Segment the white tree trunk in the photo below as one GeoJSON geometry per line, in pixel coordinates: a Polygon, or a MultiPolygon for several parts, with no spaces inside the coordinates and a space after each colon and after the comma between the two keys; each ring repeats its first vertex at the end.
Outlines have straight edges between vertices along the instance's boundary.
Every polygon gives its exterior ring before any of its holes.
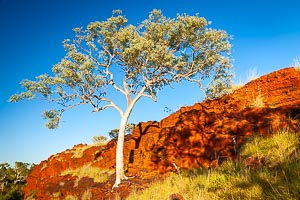
{"type": "Polygon", "coordinates": [[[113,188],[118,186],[121,182],[121,180],[125,179],[126,177],[124,171],[124,161],[123,157],[124,143],[125,132],[126,126],[128,119],[129,116],[125,116],[125,115],[121,117],[121,122],[120,124],[118,137],[116,151],[116,179],[113,188]]]}
{"type": "Polygon", "coordinates": [[[128,119],[135,104],[139,98],[136,98],[135,101],[133,101],[129,103],[125,113],[121,116],[121,120],[120,124],[118,137],[117,141],[116,154],[116,179],[113,188],[118,186],[121,182],[121,180],[126,179],[127,179],[124,172],[124,148],[124,144],[125,132],[128,119]]]}
{"type": "Polygon", "coordinates": [[[127,96],[127,103],[128,103],[126,111],[124,113],[120,112],[121,116],[121,120],[120,124],[118,137],[117,141],[116,154],[116,178],[115,183],[113,186],[113,188],[118,186],[121,182],[122,179],[127,179],[124,172],[124,153],[123,155],[124,147],[124,141],[125,133],[127,122],[133,108],[136,103],[141,97],[146,89],[146,87],[143,87],[136,96],[133,100],[131,100],[129,94],[127,96]]]}

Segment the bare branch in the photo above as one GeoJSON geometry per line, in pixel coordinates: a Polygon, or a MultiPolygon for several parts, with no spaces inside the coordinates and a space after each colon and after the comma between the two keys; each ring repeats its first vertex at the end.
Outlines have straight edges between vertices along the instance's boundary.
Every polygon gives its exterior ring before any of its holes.
{"type": "Polygon", "coordinates": [[[152,99],[154,102],[157,102],[157,98],[156,95],[150,95],[143,93],[142,96],[152,99]]]}

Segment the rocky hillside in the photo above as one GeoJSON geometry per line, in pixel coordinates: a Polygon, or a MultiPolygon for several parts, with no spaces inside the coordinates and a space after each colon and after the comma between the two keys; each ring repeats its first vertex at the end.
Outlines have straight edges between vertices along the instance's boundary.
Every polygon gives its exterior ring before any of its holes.
{"type": "Polygon", "coordinates": [[[176,112],[158,122],[154,121],[142,122],[126,137],[124,153],[127,176],[134,176],[134,178],[124,181],[118,189],[111,190],[114,180],[115,153],[116,141],[112,140],[105,146],[96,146],[78,145],[71,149],[52,156],[47,160],[37,165],[27,179],[27,185],[25,189],[25,198],[46,199],[63,199],[74,197],[81,199],[114,199],[118,196],[125,197],[133,190],[140,190],[149,183],[165,176],[172,171],[176,172],[176,168],[204,168],[215,167],[225,159],[233,159],[237,156],[239,148],[248,137],[255,133],[267,135],[278,129],[288,129],[292,131],[299,130],[300,118],[300,71],[293,68],[287,68],[268,74],[250,82],[228,95],[216,100],[207,100],[191,106],[183,107],[176,112]],[[96,176],[90,175],[95,168],[98,172],[96,176]],[[99,176],[106,177],[105,179],[95,179],[99,176]],[[79,173],[80,169],[87,174],[79,173]]]}

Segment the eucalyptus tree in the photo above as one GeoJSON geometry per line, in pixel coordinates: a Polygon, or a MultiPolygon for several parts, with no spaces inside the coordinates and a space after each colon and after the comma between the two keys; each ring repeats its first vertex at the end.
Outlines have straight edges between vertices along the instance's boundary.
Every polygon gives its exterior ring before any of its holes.
{"type": "Polygon", "coordinates": [[[43,113],[43,117],[48,120],[46,126],[51,129],[57,128],[64,112],[77,106],[85,104],[91,105],[93,112],[98,112],[108,108],[113,108],[119,112],[121,118],[117,141],[116,158],[116,178],[114,187],[118,186],[122,179],[126,178],[123,168],[123,147],[127,121],[135,105],[142,96],[157,101],[158,92],[171,83],[179,83],[186,81],[197,83],[202,91],[213,91],[215,96],[216,91],[221,92],[229,85],[231,77],[230,50],[230,36],[224,31],[210,28],[210,23],[204,18],[197,15],[178,14],[175,18],[166,18],[159,9],[150,12],[149,17],[136,26],[129,24],[127,19],[120,10],[113,11],[112,16],[104,21],[97,21],[89,23],[87,28],[74,28],[75,35],[73,39],[67,39],[63,42],[66,54],[59,63],[53,66],[51,75],[45,74],[36,77],[36,81],[24,80],[21,83],[25,90],[10,97],[10,102],[16,102],[23,99],[30,99],[39,98],[57,103],[60,107],[56,110],[47,110],[43,113]],[[116,91],[123,95],[127,106],[123,109],[113,97],[111,93],[116,91]]]}

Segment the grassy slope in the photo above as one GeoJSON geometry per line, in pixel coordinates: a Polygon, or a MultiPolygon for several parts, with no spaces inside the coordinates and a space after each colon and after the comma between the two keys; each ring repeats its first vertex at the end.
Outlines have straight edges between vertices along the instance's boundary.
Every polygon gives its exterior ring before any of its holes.
{"type": "Polygon", "coordinates": [[[141,192],[143,193],[133,192],[128,199],[147,199],[156,200],[169,199],[170,194],[180,194],[186,200],[191,200],[230,199],[300,199],[300,133],[294,134],[283,131],[268,138],[263,138],[259,136],[253,136],[243,147],[240,152],[241,158],[237,161],[226,161],[218,168],[210,170],[192,171],[182,171],[178,174],[173,174],[166,180],[162,182],[156,182],[148,189],[141,192]],[[257,159],[257,165],[252,164],[257,159]]]}

